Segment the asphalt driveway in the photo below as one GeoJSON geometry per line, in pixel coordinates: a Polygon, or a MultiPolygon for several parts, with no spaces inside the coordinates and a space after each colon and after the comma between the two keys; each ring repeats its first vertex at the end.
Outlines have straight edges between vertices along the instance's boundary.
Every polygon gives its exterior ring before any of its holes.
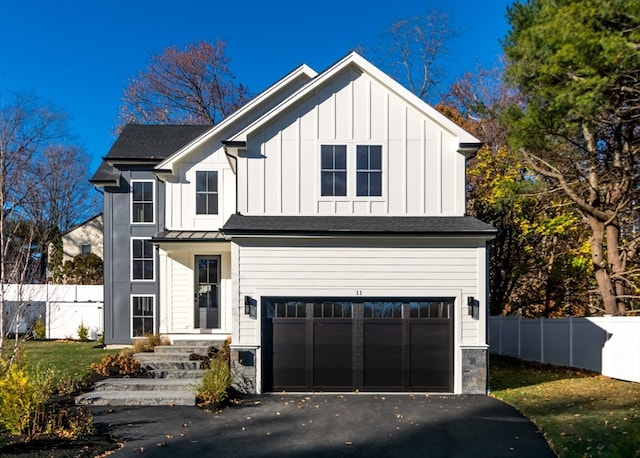
{"type": "Polygon", "coordinates": [[[315,394],[311,395],[273,394],[246,399],[242,404],[217,413],[204,411],[196,407],[92,407],[95,425],[105,429],[125,442],[124,447],[113,455],[120,457],[138,456],[169,457],[336,457],[341,456],[394,457],[551,457],[555,456],[536,427],[513,408],[493,398],[479,395],[446,396],[432,395],[315,394]]]}

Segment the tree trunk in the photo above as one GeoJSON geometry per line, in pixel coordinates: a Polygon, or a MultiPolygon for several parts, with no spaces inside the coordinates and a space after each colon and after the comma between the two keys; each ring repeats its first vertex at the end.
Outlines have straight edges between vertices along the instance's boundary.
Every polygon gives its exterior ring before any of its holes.
{"type": "MultiPolygon", "coordinates": [[[[608,315],[619,315],[624,313],[624,304],[622,304],[623,309],[621,314],[618,303],[614,281],[611,276],[608,264],[605,260],[603,250],[605,239],[605,226],[604,222],[592,216],[587,216],[587,221],[592,231],[590,242],[594,272],[599,291],[602,297],[604,308],[604,313],[608,315]]],[[[608,233],[608,240],[611,235],[608,233]]]]}

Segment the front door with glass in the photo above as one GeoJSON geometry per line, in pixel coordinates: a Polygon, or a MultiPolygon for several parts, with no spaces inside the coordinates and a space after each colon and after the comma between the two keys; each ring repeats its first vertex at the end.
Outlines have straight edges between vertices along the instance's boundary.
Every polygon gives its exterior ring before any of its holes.
{"type": "Polygon", "coordinates": [[[195,261],[196,278],[195,291],[195,322],[194,327],[202,329],[215,329],[220,327],[219,304],[220,280],[220,256],[196,256],[195,261]]]}

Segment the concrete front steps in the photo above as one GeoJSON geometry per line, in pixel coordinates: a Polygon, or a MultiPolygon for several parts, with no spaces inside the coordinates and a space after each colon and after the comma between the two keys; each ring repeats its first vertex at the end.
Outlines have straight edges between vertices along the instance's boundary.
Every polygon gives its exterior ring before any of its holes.
{"type": "Polygon", "coordinates": [[[147,370],[148,378],[114,378],[101,381],[94,386],[94,391],[77,396],[74,402],[78,405],[107,406],[148,406],[171,405],[194,406],[196,401],[195,388],[200,382],[204,373],[201,361],[191,359],[193,354],[204,356],[208,355],[210,348],[215,345],[211,342],[176,342],[172,345],[155,347],[153,353],[138,353],[133,355],[142,367],[147,370]]]}

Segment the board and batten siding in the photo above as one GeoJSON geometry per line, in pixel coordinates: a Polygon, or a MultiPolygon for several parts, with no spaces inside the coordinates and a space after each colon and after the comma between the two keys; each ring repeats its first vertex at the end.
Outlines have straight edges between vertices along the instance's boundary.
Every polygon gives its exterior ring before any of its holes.
{"type": "Polygon", "coordinates": [[[464,212],[464,194],[465,158],[458,152],[459,138],[374,79],[351,69],[340,74],[333,80],[300,102],[284,115],[248,136],[247,153],[239,158],[238,172],[239,211],[244,214],[294,215],[299,214],[379,215],[435,215],[462,216],[464,212]],[[322,144],[347,144],[348,176],[348,191],[346,197],[320,197],[320,148],[322,144]],[[383,188],[381,197],[355,197],[355,146],[359,144],[382,145],[383,170],[382,174],[383,188]]]}
{"type": "MultiPolygon", "coordinates": [[[[460,243],[456,246],[439,247],[434,244],[386,244],[382,241],[371,243],[335,243],[324,241],[309,242],[280,240],[279,245],[262,242],[249,242],[243,240],[237,250],[237,260],[240,273],[239,284],[240,298],[246,295],[259,299],[264,296],[311,297],[434,297],[456,295],[455,318],[460,334],[455,337],[455,341],[463,345],[476,345],[484,342],[484,327],[479,324],[484,321],[471,318],[467,315],[466,296],[483,297],[485,290],[485,278],[480,278],[485,254],[484,246],[460,243]]],[[[239,344],[251,345],[259,343],[259,321],[242,315],[239,328],[239,344]]]]}
{"type": "Polygon", "coordinates": [[[223,150],[219,143],[212,142],[209,146],[199,148],[189,161],[181,162],[178,168],[176,178],[167,181],[166,188],[167,197],[166,222],[168,229],[214,231],[222,227],[228,218],[236,211],[235,196],[235,177],[223,150]],[[218,215],[197,215],[195,199],[196,193],[196,171],[218,171],[218,215]],[[216,149],[211,144],[219,146],[216,149]]]}

